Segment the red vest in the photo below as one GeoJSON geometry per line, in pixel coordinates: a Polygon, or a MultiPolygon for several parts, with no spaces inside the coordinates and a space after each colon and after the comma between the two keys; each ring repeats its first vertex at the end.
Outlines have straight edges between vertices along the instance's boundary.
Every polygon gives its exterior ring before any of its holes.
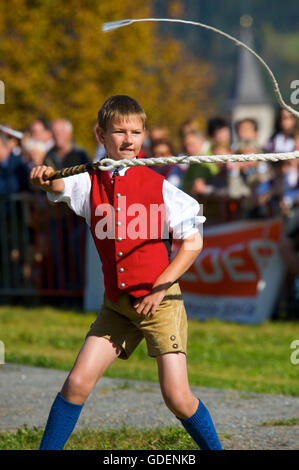
{"type": "Polygon", "coordinates": [[[149,293],[155,281],[169,264],[171,247],[171,238],[165,223],[165,212],[163,194],[162,190],[164,178],[148,167],[132,167],[127,169],[125,176],[117,176],[111,179],[108,171],[96,171],[90,174],[91,183],[90,202],[91,224],[91,231],[101,260],[106,294],[111,301],[116,302],[121,293],[125,292],[135,297],[143,296],[149,293]]]}

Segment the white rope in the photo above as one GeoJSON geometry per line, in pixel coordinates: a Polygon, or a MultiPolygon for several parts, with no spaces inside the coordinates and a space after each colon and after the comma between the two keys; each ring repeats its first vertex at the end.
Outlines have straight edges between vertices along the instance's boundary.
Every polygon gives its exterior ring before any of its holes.
{"type": "Polygon", "coordinates": [[[186,164],[199,163],[213,163],[242,162],[255,162],[259,161],[264,162],[276,162],[282,160],[287,160],[299,158],[299,151],[293,151],[295,152],[279,153],[253,154],[223,155],[210,155],[188,156],[181,156],[177,157],[173,156],[167,157],[142,158],[134,159],[129,159],[115,160],[108,158],[104,158],[98,163],[92,163],[100,170],[105,171],[109,171],[115,168],[124,167],[146,166],[175,164],[181,164],[188,163],[186,164]]]}
{"type": "Polygon", "coordinates": [[[299,112],[295,110],[291,107],[285,103],[281,95],[278,83],[271,69],[259,55],[253,50],[248,46],[239,40],[232,36],[214,27],[198,22],[190,21],[190,20],[158,18],[143,18],[141,19],[128,19],[117,21],[105,23],[102,26],[102,30],[106,32],[138,22],[172,22],[188,24],[201,27],[215,32],[231,40],[236,44],[245,48],[249,52],[254,55],[263,66],[269,75],[273,85],[274,90],[277,100],[281,106],[292,114],[299,119],[299,112]]]}

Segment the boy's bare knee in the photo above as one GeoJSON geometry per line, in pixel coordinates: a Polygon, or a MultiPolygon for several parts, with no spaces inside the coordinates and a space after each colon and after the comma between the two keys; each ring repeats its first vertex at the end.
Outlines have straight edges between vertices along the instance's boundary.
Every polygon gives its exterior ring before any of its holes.
{"type": "Polygon", "coordinates": [[[88,396],[92,388],[92,386],[86,379],[82,374],[75,372],[71,372],[66,381],[62,389],[61,394],[68,400],[74,403],[79,402],[84,402],[88,396]]]}
{"type": "Polygon", "coordinates": [[[196,408],[196,403],[197,399],[193,396],[191,392],[189,393],[183,393],[179,391],[173,391],[162,394],[166,405],[170,411],[178,417],[183,419],[191,416],[195,412],[196,408]]]}
{"type": "Polygon", "coordinates": [[[169,410],[176,415],[181,411],[184,405],[183,406],[183,401],[178,398],[179,397],[175,397],[169,396],[171,397],[164,398],[165,403],[169,410]]]}

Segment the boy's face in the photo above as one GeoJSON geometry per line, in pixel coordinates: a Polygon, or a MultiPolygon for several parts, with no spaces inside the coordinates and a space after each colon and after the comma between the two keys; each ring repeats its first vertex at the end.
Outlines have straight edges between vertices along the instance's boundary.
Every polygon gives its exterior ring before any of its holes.
{"type": "Polygon", "coordinates": [[[138,116],[133,115],[116,121],[111,121],[106,131],[104,131],[101,127],[97,126],[96,130],[99,140],[105,147],[108,157],[115,160],[135,158],[139,153],[144,139],[144,131],[142,119],[138,116]]]}

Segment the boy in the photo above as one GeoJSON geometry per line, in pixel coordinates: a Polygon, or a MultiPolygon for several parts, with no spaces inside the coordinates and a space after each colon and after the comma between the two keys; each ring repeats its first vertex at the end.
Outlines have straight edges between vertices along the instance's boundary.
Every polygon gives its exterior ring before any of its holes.
{"type": "MultiPolygon", "coordinates": [[[[166,181],[163,177],[147,167],[123,168],[110,174],[106,171],[96,171],[90,174],[86,173],[54,181],[45,181],[51,172],[50,168],[42,166],[32,169],[31,182],[47,191],[52,202],[65,201],[79,215],[85,217],[89,225],[102,262],[104,276],[105,292],[103,303],[96,321],[92,324],[82,348],[68,377],[53,404],[39,449],[62,449],[71,433],[88,396],[98,380],[116,358],[127,359],[142,339],[146,339],[149,356],[156,358],[162,394],[167,406],[181,422],[187,431],[202,449],[222,449],[208,410],[191,392],[188,382],[186,360],[187,319],[177,279],[189,268],[201,251],[202,243],[198,227],[206,218],[198,216],[199,203],[166,181]],[[182,245],[174,258],[170,263],[171,242],[172,236],[182,240],[182,245]],[[134,217],[137,211],[141,214],[138,218],[134,217]],[[141,233],[136,236],[136,226],[141,233]],[[165,237],[165,225],[169,236],[165,237]],[[153,210],[162,207],[162,211],[153,210]]],[[[138,157],[143,141],[146,114],[135,100],[127,96],[118,95],[109,98],[99,111],[96,132],[99,142],[105,146],[108,157],[116,160],[138,157]]]]}

